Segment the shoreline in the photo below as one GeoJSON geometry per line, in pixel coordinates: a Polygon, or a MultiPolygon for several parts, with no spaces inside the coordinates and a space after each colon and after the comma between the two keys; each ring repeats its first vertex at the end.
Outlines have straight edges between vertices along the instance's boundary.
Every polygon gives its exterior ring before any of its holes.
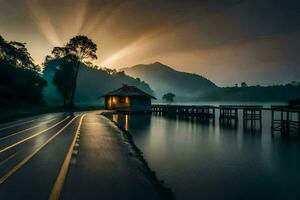
{"type": "Polygon", "coordinates": [[[133,136],[131,135],[129,131],[125,130],[126,129],[115,122],[111,120],[110,115],[114,113],[112,112],[102,112],[101,114],[114,124],[117,128],[121,130],[122,134],[122,136],[126,142],[127,142],[134,153],[136,155],[134,155],[141,164],[142,164],[143,168],[139,168],[149,179],[161,195],[163,199],[171,200],[175,198],[173,198],[173,194],[171,188],[164,186],[164,181],[159,179],[156,174],[156,172],[152,170],[143,155],[143,153],[137,146],[134,142],[133,136]]]}

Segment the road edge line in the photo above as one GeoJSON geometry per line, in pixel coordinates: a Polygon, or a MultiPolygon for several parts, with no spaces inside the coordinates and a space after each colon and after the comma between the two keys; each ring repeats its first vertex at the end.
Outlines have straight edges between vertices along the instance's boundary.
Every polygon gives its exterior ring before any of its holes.
{"type": "Polygon", "coordinates": [[[58,200],[62,190],[66,177],[70,163],[72,157],[72,153],[74,149],[77,137],[79,135],[83,119],[84,118],[86,114],[82,115],[78,126],[72,142],[70,146],[69,150],[62,165],[58,176],[53,187],[50,195],[48,199],[49,200],[58,200]]]}

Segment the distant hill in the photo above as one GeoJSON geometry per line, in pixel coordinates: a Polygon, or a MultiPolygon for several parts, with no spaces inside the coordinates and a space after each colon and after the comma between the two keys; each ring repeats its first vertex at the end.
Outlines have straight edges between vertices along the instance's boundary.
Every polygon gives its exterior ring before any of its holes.
{"type": "Polygon", "coordinates": [[[120,69],[127,74],[136,78],[143,80],[149,84],[154,91],[154,95],[160,100],[161,100],[163,94],[170,92],[177,94],[176,100],[192,99],[217,87],[214,83],[207,79],[199,75],[195,74],[177,71],[170,67],[158,62],[151,64],[142,64],[127,68],[120,69]]]}
{"type": "MultiPolygon", "coordinates": [[[[95,104],[99,105],[101,101],[100,102],[99,96],[116,89],[120,87],[124,84],[135,86],[144,91],[148,93],[154,95],[152,90],[147,83],[143,82],[138,79],[133,78],[121,72],[117,72],[112,70],[109,71],[104,69],[95,69],[84,66],[81,66],[78,76],[77,85],[75,96],[75,103],[80,104],[87,104],[91,105],[95,104]]],[[[60,96],[52,82],[54,72],[56,65],[55,61],[50,61],[46,67],[44,71],[44,78],[47,80],[48,84],[44,91],[44,97],[46,102],[50,104],[62,104],[61,96],[60,96]]]]}
{"type": "Polygon", "coordinates": [[[238,102],[236,101],[245,102],[287,102],[292,99],[300,99],[300,85],[287,84],[287,85],[263,86],[259,86],[237,87],[232,87],[218,88],[207,93],[199,96],[196,101],[207,101],[230,102],[238,102]]]}

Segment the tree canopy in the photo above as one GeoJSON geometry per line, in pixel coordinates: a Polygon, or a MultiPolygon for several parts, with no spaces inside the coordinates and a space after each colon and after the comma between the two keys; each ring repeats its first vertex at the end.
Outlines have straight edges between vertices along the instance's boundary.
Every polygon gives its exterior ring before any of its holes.
{"type": "Polygon", "coordinates": [[[10,63],[10,64],[19,68],[25,69],[29,69],[35,71],[41,71],[41,69],[39,65],[34,64],[33,59],[28,51],[26,47],[26,43],[17,42],[15,41],[11,41],[9,42],[4,40],[4,39],[1,35],[0,38],[0,59],[4,60],[10,63]]]}
{"type": "Polygon", "coordinates": [[[0,36],[0,96],[1,106],[10,105],[31,104],[38,104],[43,103],[43,89],[47,84],[40,74],[40,67],[34,64],[34,62],[24,43],[16,42],[15,41],[9,42],[0,36]]]}
{"type": "Polygon", "coordinates": [[[174,99],[176,95],[172,93],[166,93],[168,94],[164,94],[162,98],[164,101],[169,102],[169,103],[174,102],[174,99]]]}
{"type": "MultiPolygon", "coordinates": [[[[76,86],[80,65],[83,64],[90,66],[93,66],[90,61],[97,59],[97,54],[96,56],[97,49],[97,45],[90,39],[86,36],[79,35],[72,38],[70,40],[64,47],[54,47],[52,54],[54,59],[60,60],[60,61],[57,67],[56,73],[54,77],[53,82],[56,86],[57,90],[63,95],[64,99],[64,105],[74,106],[74,97],[76,89],[76,86]]],[[[47,57],[46,62],[52,59],[47,57]]]]}

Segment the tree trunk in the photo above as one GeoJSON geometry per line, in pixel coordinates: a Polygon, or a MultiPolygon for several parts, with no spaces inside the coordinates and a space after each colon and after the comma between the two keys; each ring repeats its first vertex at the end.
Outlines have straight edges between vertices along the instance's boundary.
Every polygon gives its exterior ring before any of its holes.
{"type": "Polygon", "coordinates": [[[75,73],[73,86],[71,96],[70,103],[70,107],[74,107],[74,100],[76,88],[77,83],[77,79],[80,65],[80,63],[81,62],[77,61],[76,71],[75,73]]]}

